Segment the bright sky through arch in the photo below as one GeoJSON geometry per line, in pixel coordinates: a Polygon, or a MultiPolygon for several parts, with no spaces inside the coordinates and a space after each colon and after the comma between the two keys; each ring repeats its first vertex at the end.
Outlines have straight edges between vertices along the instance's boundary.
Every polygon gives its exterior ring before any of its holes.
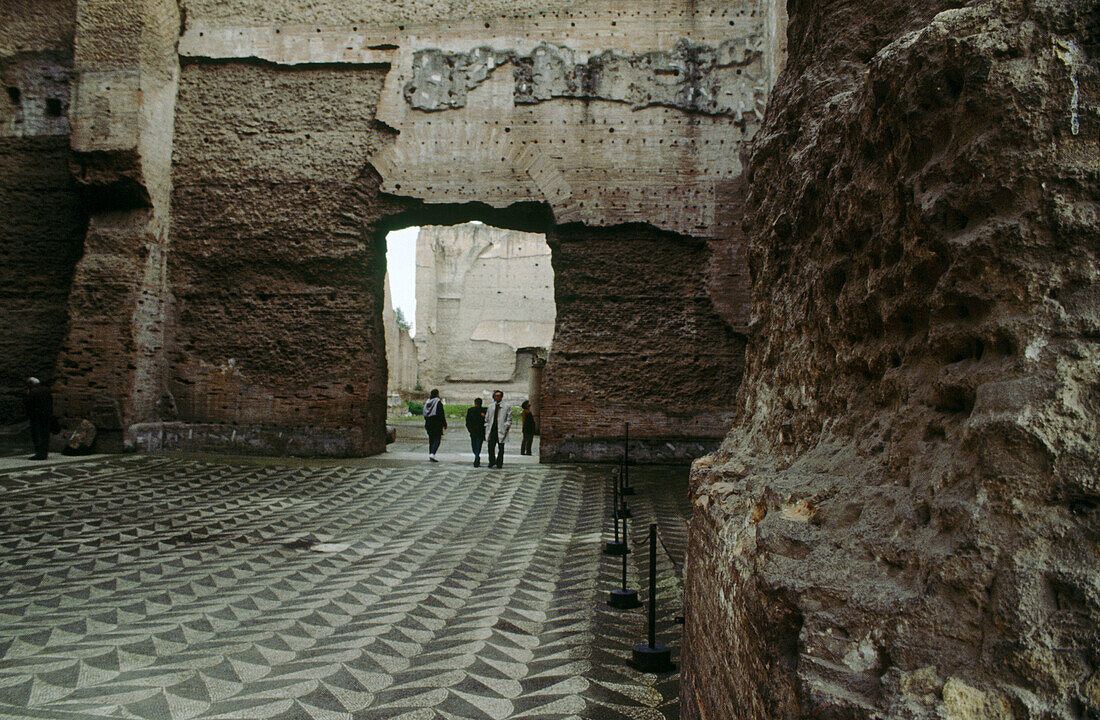
{"type": "Polygon", "coordinates": [[[415,284],[416,266],[416,242],[420,229],[419,227],[411,227],[390,232],[387,236],[387,254],[386,261],[389,277],[392,302],[395,309],[400,308],[405,318],[412,325],[411,332],[415,336],[416,300],[415,284]]]}

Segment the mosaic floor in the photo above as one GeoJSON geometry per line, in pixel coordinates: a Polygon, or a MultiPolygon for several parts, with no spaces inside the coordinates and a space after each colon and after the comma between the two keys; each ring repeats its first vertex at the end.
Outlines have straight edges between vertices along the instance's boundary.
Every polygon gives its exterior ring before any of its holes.
{"type": "MultiPolygon", "coordinates": [[[[678,675],[641,674],[628,665],[632,646],[645,638],[644,611],[612,611],[604,601],[619,579],[620,561],[601,552],[610,534],[610,470],[526,465],[495,472],[458,465],[411,463],[404,467],[238,463],[167,457],[129,456],[0,471],[0,718],[123,718],[436,719],[570,718],[659,720],[678,717],[678,675]]],[[[657,475],[637,480],[629,573],[633,588],[646,583],[647,523],[658,522],[663,528],[659,554],[659,640],[677,647],[684,513],[683,482],[669,486],[657,475]]]]}

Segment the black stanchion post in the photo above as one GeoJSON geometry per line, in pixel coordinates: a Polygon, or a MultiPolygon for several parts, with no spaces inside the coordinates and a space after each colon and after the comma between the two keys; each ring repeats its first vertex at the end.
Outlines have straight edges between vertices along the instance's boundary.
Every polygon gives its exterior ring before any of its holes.
{"type": "MultiPolygon", "coordinates": [[[[641,606],[636,590],[629,590],[627,587],[627,558],[628,552],[622,553],[622,568],[621,587],[617,589],[613,589],[609,594],[609,605],[617,609],[631,609],[641,606]]],[[[628,542],[626,521],[624,517],[623,524],[623,544],[625,548],[628,542]]]]}
{"type": "Polygon", "coordinates": [[[610,555],[624,555],[629,552],[625,540],[625,519],[624,522],[624,537],[620,541],[619,528],[619,522],[620,512],[619,508],[621,487],[616,483],[613,496],[613,511],[612,515],[614,524],[614,541],[610,541],[605,544],[604,553],[610,555]]]}
{"type": "Polygon", "coordinates": [[[658,673],[669,672],[674,669],[671,660],[671,650],[666,646],[656,642],[656,561],[657,525],[651,523],[649,537],[650,548],[649,579],[648,638],[648,643],[641,643],[633,647],[632,657],[634,666],[641,671],[658,673]]]}
{"type": "Polygon", "coordinates": [[[624,431],[623,461],[623,482],[620,491],[620,495],[634,495],[636,490],[630,485],[629,474],[629,422],[626,421],[624,431]]]}

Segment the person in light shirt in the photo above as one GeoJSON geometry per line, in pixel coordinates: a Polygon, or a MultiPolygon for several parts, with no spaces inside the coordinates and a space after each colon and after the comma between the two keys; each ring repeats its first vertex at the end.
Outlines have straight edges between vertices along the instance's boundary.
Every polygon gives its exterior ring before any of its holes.
{"type": "Polygon", "coordinates": [[[485,423],[485,434],[488,444],[489,463],[487,467],[501,469],[503,464],[504,447],[511,424],[511,407],[503,402],[503,392],[496,389],[493,393],[493,402],[487,407],[485,423]]]}

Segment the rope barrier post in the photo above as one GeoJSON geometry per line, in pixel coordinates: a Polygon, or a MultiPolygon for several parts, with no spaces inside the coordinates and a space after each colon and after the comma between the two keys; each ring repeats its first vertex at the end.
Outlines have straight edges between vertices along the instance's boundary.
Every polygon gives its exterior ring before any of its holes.
{"type": "Polygon", "coordinates": [[[620,495],[635,495],[635,489],[630,485],[629,474],[629,422],[626,421],[624,431],[623,461],[623,482],[620,491],[620,495]]]}
{"type": "Polygon", "coordinates": [[[650,551],[648,621],[648,641],[634,646],[632,656],[634,666],[642,672],[661,673],[671,672],[674,668],[671,662],[671,649],[656,641],[656,562],[657,528],[656,524],[651,524],[649,535],[650,551]]]}
{"type": "Polygon", "coordinates": [[[629,551],[625,541],[625,518],[623,533],[624,537],[620,541],[619,526],[620,511],[619,507],[621,495],[621,489],[617,482],[614,487],[613,502],[613,511],[612,515],[614,526],[614,540],[605,543],[604,554],[611,555],[626,555],[629,551]]]}
{"type": "MultiPolygon", "coordinates": [[[[627,588],[627,559],[628,551],[622,554],[622,564],[621,587],[610,591],[609,596],[609,605],[614,608],[619,609],[631,609],[639,607],[641,604],[638,599],[638,595],[636,590],[631,590],[627,588]]],[[[628,543],[626,521],[624,517],[623,522],[623,543],[625,547],[628,543]]]]}

